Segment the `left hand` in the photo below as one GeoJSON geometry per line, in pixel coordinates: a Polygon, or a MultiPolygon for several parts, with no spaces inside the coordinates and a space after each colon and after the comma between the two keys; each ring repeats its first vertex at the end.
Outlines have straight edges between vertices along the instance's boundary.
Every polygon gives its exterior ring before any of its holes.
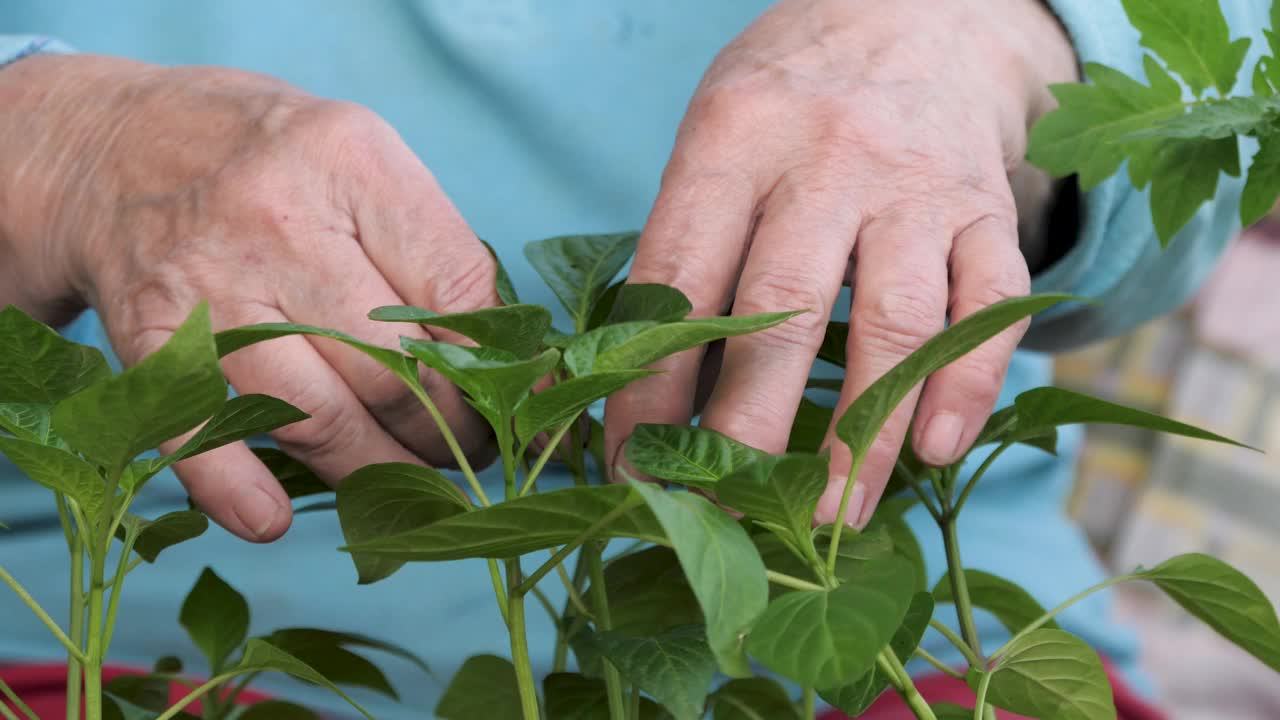
{"type": "MultiPolygon", "coordinates": [[[[1020,176],[1028,126],[1053,106],[1047,84],[1077,80],[1076,56],[1064,31],[1041,0],[862,0],[781,0],[719,54],[690,103],[630,275],[631,282],[672,284],[690,296],[696,316],[802,309],[809,311],[768,331],[727,341],[717,383],[702,413],[702,424],[769,452],[782,452],[827,322],[842,284],[853,286],[848,369],[835,417],[865,388],[943,328],[946,316],[958,320],[1001,299],[1029,292],[1029,270],[1019,249],[1018,216],[1010,176],[1020,176]]],[[[1024,327],[1020,325],[934,375],[893,413],[860,469],[845,521],[860,527],[869,520],[898,455],[914,411],[914,448],[929,464],[948,465],[966,452],[991,412],[1024,327]]],[[[631,429],[639,422],[689,422],[703,353],[691,350],[662,363],[663,374],[637,383],[608,402],[606,444],[614,464],[631,429]]],[[[834,521],[852,458],[831,429],[831,480],[817,512],[820,523],[834,521]]]]}

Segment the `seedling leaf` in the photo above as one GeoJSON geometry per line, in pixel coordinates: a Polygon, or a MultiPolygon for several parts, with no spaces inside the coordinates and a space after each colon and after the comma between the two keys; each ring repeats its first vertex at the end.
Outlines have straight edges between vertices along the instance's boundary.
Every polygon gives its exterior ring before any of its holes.
{"type": "Polygon", "coordinates": [[[251,638],[246,645],[245,652],[235,670],[240,673],[272,670],[285,673],[304,681],[327,688],[345,700],[355,709],[370,720],[375,720],[369,713],[348,695],[320,673],[303,661],[259,638],[251,638]]]}
{"type": "Polygon", "coordinates": [[[1227,23],[1217,0],[1184,0],[1177,2],[1162,0],[1123,0],[1123,6],[1132,24],[1141,34],[1141,44],[1159,55],[1173,72],[1177,73],[1198,97],[1209,87],[1214,88],[1220,97],[1226,97],[1233,87],[1250,42],[1246,37],[1232,42],[1227,23]]]}
{"type": "Polygon", "coordinates": [[[451,330],[472,340],[482,346],[495,348],[509,352],[522,359],[530,358],[541,344],[544,336],[551,326],[551,315],[545,308],[536,305],[520,304],[447,315],[441,315],[432,311],[411,306],[390,306],[377,308],[369,313],[370,320],[412,323],[451,330]]]}
{"type": "Polygon", "coordinates": [[[0,313],[0,337],[5,339],[0,345],[0,403],[30,403],[51,405],[111,376],[110,368],[100,350],[68,341],[49,327],[35,320],[14,306],[6,306],[0,313]]]}
{"type": "MultiPolygon", "coordinates": [[[[1014,641],[990,671],[992,675],[988,689],[987,701],[995,706],[1023,715],[1050,720],[1115,720],[1116,714],[1110,683],[1097,653],[1079,638],[1062,630],[1040,628],[1014,641]]],[[[976,690],[981,679],[981,670],[971,670],[965,679],[976,690]]]]}
{"type": "Polygon", "coordinates": [[[660,323],[669,323],[683,320],[693,309],[690,301],[683,293],[674,287],[658,284],[623,284],[620,288],[608,316],[607,323],[611,324],[615,323],[639,321],[652,321],[660,323]]]}
{"type": "Polygon", "coordinates": [[[436,707],[434,712],[443,720],[473,720],[477,718],[520,718],[522,714],[518,683],[514,667],[509,660],[493,655],[477,655],[467,659],[455,674],[436,707]]]}
{"type": "MultiPolygon", "coordinates": [[[[1259,148],[1252,160],[1241,199],[1241,219],[1243,227],[1248,227],[1264,217],[1275,205],[1280,192],[1280,134],[1273,132],[1260,136],[1259,141],[1259,148]]],[[[1271,63],[1279,68],[1280,63],[1271,63]]]]}
{"type": "MultiPolygon", "coordinates": [[[[972,604],[990,612],[1013,634],[1028,626],[1046,613],[1043,607],[1024,589],[1011,581],[983,571],[965,568],[964,573],[972,604]]],[[[951,585],[944,576],[935,586],[932,593],[934,600],[940,603],[954,602],[951,585]]],[[[1055,621],[1050,620],[1042,626],[1054,629],[1059,627],[1055,621]]]]}
{"type": "Polygon", "coordinates": [[[639,234],[630,232],[615,234],[560,236],[529,243],[523,248],[526,258],[551,289],[574,320],[576,327],[585,327],[593,308],[613,279],[635,252],[639,234]]]}
{"type": "Polygon", "coordinates": [[[0,452],[31,479],[57,492],[63,493],[77,502],[91,524],[95,524],[107,504],[107,491],[103,480],[95,468],[74,454],[61,449],[15,438],[0,437],[0,452]]]}
{"type": "Polygon", "coordinates": [[[777,533],[807,556],[817,560],[811,530],[816,506],[826,488],[828,479],[828,458],[815,455],[764,456],[726,476],[716,486],[717,497],[723,503],[777,533]]]}
{"type": "Polygon", "coordinates": [[[8,432],[17,438],[44,445],[51,444],[51,405],[31,403],[2,403],[0,407],[0,429],[8,432]]]}
{"type": "Polygon", "coordinates": [[[236,328],[218,333],[215,337],[219,357],[223,357],[250,345],[282,337],[301,335],[333,339],[359,351],[386,367],[403,381],[411,385],[419,385],[416,362],[411,358],[397,351],[369,344],[341,332],[308,325],[293,323],[264,323],[236,328]]]}
{"type": "Polygon", "coordinates": [[[800,714],[784,687],[769,678],[755,677],[732,680],[720,687],[710,698],[713,708],[712,720],[801,720],[800,714]]]}
{"type": "Polygon", "coordinates": [[[596,373],[568,379],[533,395],[522,404],[515,417],[516,436],[523,445],[539,434],[560,427],[577,417],[595,402],[610,395],[636,380],[655,373],[645,370],[627,370],[623,371],[596,373]]]}
{"type": "Polygon", "coordinates": [[[644,367],[667,356],[714,341],[757,332],[775,326],[801,313],[795,312],[785,312],[741,316],[704,318],[662,324],[642,329],[621,343],[602,349],[593,362],[594,371],[631,369],[644,367]]]}
{"type": "MultiPolygon", "coordinates": [[[[602,680],[571,673],[552,673],[543,680],[547,720],[605,720],[610,717],[606,685],[602,680]]],[[[641,698],[639,720],[670,720],[671,716],[659,706],[646,698],[641,698]]]]}
{"type": "Polygon", "coordinates": [[[137,533],[133,550],[148,563],[154,563],[161,552],[166,549],[202,535],[208,529],[208,519],[203,513],[193,510],[171,512],[150,521],[132,514],[125,514],[115,536],[123,540],[129,531],[137,533]]]}
{"type": "Polygon", "coordinates": [[[284,701],[276,700],[269,700],[254,704],[238,716],[236,720],[320,720],[320,716],[305,707],[284,701]]]}
{"type": "MultiPolygon", "coordinates": [[[[657,635],[676,627],[703,623],[700,606],[685,576],[674,551],[666,547],[652,547],[611,561],[606,566],[604,576],[608,590],[610,611],[613,630],[634,637],[657,635]]],[[[592,595],[588,592],[583,594],[591,602],[592,595]]],[[[591,603],[592,611],[597,611],[595,604],[591,603]]]]}
{"type": "Polygon", "coordinates": [[[702,717],[706,691],[716,673],[717,663],[707,643],[705,627],[689,624],[652,637],[634,637],[614,631],[598,633],[595,638],[596,646],[624,677],[662,704],[678,720],[697,720],[702,717]]]}
{"type": "Polygon", "coordinates": [[[520,359],[511,353],[493,348],[473,348],[444,343],[401,338],[404,349],[429,367],[436,370],[468,393],[474,406],[499,433],[505,432],[516,411],[536,383],[553,370],[560,357],[558,350],[550,349],[530,359],[520,359]]]}
{"type": "Polygon", "coordinates": [[[653,478],[705,489],[713,489],[722,478],[767,455],[760,451],[713,430],[686,426],[642,424],[635,428],[625,447],[626,458],[635,469],[653,478]]]}
{"type": "Polygon", "coordinates": [[[332,492],[332,488],[318,477],[315,473],[300,462],[278,449],[262,447],[252,449],[255,455],[273,475],[291,499],[332,492]]]}
{"type": "Polygon", "coordinates": [[[211,569],[206,567],[185,599],[178,619],[196,646],[202,651],[215,675],[222,670],[227,659],[246,639],[249,623],[249,609],[244,597],[222,579],[211,569]]]}
{"type": "MultiPolygon", "coordinates": [[[[851,717],[857,717],[867,710],[871,705],[890,685],[890,678],[877,665],[854,682],[838,688],[818,691],[819,696],[851,717]]],[[[913,597],[904,619],[889,642],[890,648],[903,664],[910,661],[928,626],[934,610],[933,600],[928,593],[917,593],[913,597]]]]}
{"type": "Polygon", "coordinates": [[[1016,423],[1011,436],[1016,439],[1039,435],[1059,426],[1085,423],[1123,425],[1148,429],[1170,434],[1246,447],[1230,439],[1205,430],[1156,415],[1056,387],[1041,387],[1024,392],[1015,399],[1016,423]]]}

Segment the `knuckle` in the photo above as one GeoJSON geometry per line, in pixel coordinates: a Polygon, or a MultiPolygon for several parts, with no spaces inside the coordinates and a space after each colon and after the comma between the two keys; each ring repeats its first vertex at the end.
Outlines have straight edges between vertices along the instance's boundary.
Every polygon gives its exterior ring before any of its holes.
{"type": "Polygon", "coordinates": [[[435,261],[438,271],[438,280],[433,289],[434,309],[441,312],[457,312],[477,309],[493,305],[496,301],[496,286],[497,272],[496,263],[488,253],[478,252],[454,252],[444,251],[435,261]]]}
{"type": "Polygon", "coordinates": [[[747,285],[750,301],[738,303],[739,309],[749,312],[776,312],[801,311],[801,313],[780,324],[756,334],[758,340],[770,346],[816,348],[820,344],[829,319],[830,300],[812,275],[801,270],[786,268],[772,268],[754,279],[747,285]]]}
{"type": "Polygon", "coordinates": [[[361,442],[359,425],[354,416],[357,410],[339,398],[303,389],[299,397],[292,403],[311,415],[309,419],[275,430],[273,435],[284,451],[311,459],[336,456],[361,442]]]}
{"type": "Polygon", "coordinates": [[[941,314],[931,299],[934,295],[919,283],[914,286],[891,287],[852,313],[850,335],[865,344],[868,351],[878,356],[889,357],[904,357],[917,349],[941,328],[941,314]]]}

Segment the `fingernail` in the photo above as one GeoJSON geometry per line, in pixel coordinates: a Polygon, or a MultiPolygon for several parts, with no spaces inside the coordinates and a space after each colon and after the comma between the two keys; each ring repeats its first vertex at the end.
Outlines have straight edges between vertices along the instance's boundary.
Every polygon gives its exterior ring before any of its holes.
{"type": "Polygon", "coordinates": [[[946,412],[939,412],[932,417],[926,426],[922,446],[917,450],[922,460],[933,465],[946,465],[954,462],[959,453],[963,426],[961,418],[957,414],[946,412]]]}
{"type": "Polygon", "coordinates": [[[263,538],[276,523],[284,509],[274,496],[255,485],[249,485],[238,490],[233,504],[233,511],[239,521],[257,538],[263,538]]]}

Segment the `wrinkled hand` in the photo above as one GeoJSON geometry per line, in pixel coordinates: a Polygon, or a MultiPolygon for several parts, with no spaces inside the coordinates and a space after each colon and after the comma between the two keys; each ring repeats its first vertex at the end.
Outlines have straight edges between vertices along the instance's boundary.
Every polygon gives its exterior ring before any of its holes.
{"type": "MultiPolygon", "coordinates": [[[[22,288],[26,305],[55,318],[59,306],[86,302],[99,310],[115,349],[126,364],[133,364],[162,344],[201,299],[210,300],[215,330],[252,323],[291,321],[335,328],[383,346],[398,347],[398,334],[422,330],[367,321],[369,308],[409,303],[448,313],[495,304],[495,264],[428,172],[387,124],[360,107],[317,99],[276,80],[237,71],[209,68],[162,69],[110,58],[36,57],[5,70],[11,99],[29,112],[2,115],[5,158],[25,158],[16,177],[5,177],[0,202],[10,254],[5,283],[22,288]]],[[[395,377],[365,356],[335,342],[289,337],[233,353],[222,364],[237,392],[273,394],[311,414],[312,418],[274,433],[281,447],[333,483],[364,464],[389,461],[449,463],[450,457],[428,415],[395,377]]],[[[178,464],[177,471],[192,497],[220,524],[246,539],[271,540],[286,530],[292,513],[285,492],[242,443],[178,464]]],[[[423,374],[425,385],[468,451],[482,451],[489,435],[455,388],[434,374],[423,374]]]]}
{"type": "MultiPolygon", "coordinates": [[[[772,453],[782,451],[841,284],[853,287],[846,377],[835,417],[865,388],[945,326],[999,300],[1029,292],[1028,268],[1019,248],[1018,215],[1009,176],[1020,173],[1028,127],[1052,102],[1045,85],[1076,79],[1076,62],[1067,37],[1040,0],[849,2],[845,0],[783,0],[753,24],[714,60],[689,106],[629,280],[671,284],[686,292],[699,315],[803,309],[809,311],[771,330],[727,341],[717,382],[702,413],[702,424],[772,453]]],[[[992,409],[1023,326],[1009,331],[931,378],[895,411],[861,466],[845,521],[863,526],[880,498],[914,413],[914,449],[928,464],[947,465],[969,448],[992,409]]],[[[665,362],[666,373],[638,383],[608,404],[607,445],[617,464],[620,445],[637,422],[680,423],[689,421],[701,356],[691,351],[665,362]]],[[[852,458],[831,429],[832,477],[817,514],[822,522],[835,520],[852,458]]]]}

